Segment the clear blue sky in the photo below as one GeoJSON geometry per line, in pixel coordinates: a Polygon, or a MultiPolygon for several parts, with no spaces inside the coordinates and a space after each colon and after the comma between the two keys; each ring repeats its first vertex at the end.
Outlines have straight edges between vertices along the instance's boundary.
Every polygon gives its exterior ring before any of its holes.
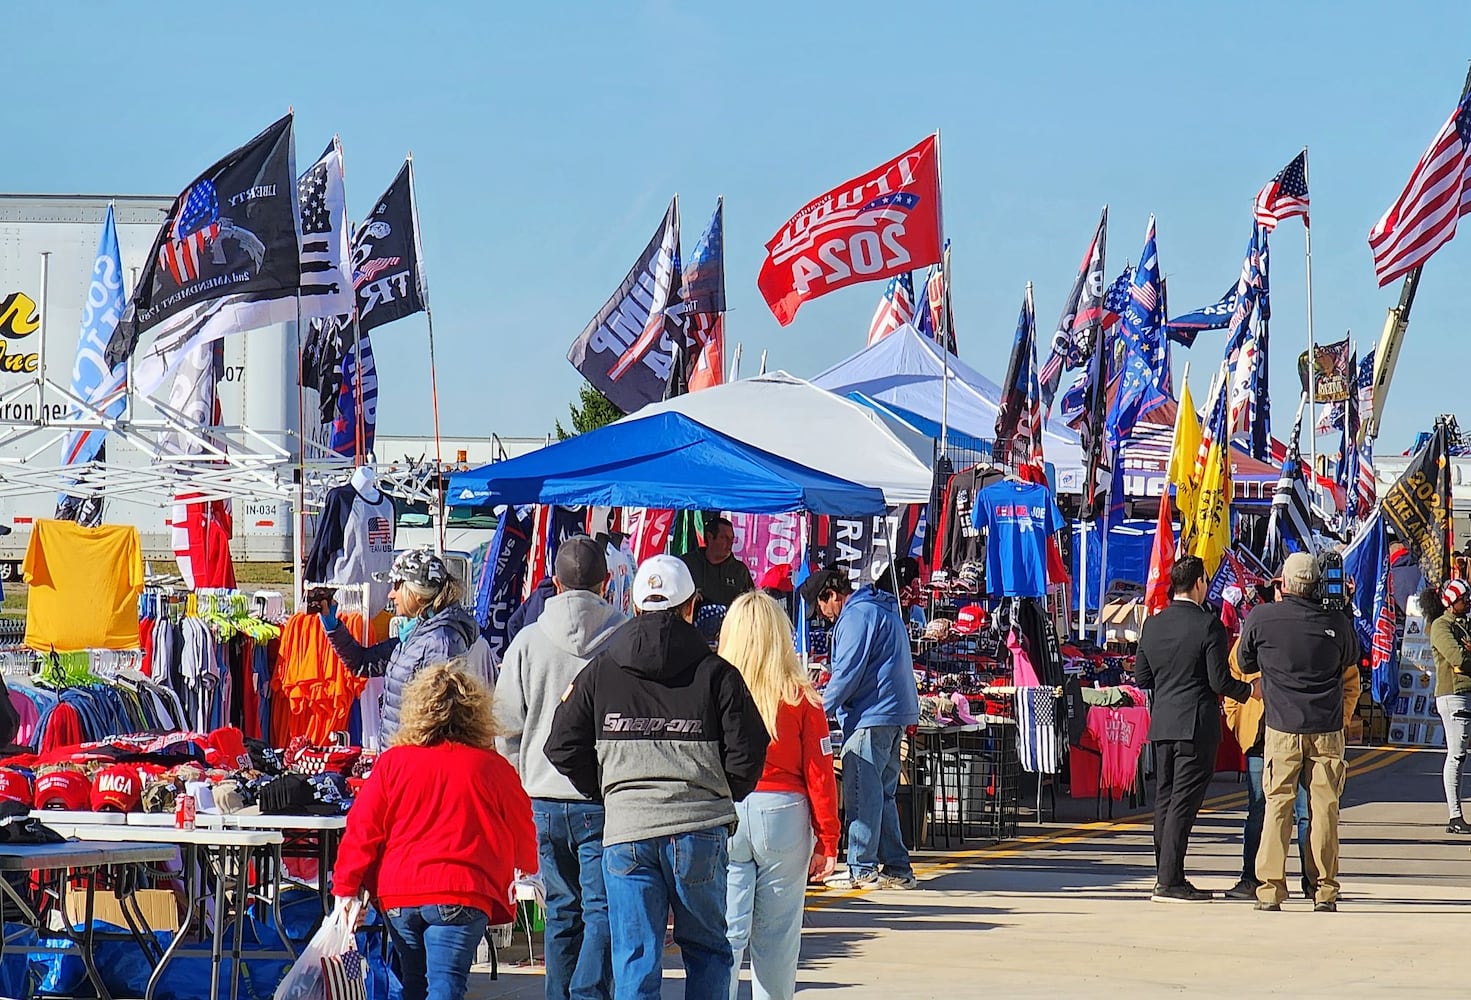
{"type": "MultiPolygon", "coordinates": [[[[1399,289],[1376,289],[1366,237],[1455,103],[1471,54],[1463,3],[1046,3],[697,3],[261,2],[225,8],[194,3],[30,3],[7,8],[4,189],[19,192],[175,194],[200,170],[295,105],[300,160],[342,134],[352,212],[364,212],[412,148],[416,164],[446,434],[544,434],[580,384],[563,355],[651,235],[671,194],[679,192],[688,251],[721,193],[727,201],[728,342],[744,342],[746,374],[767,349],[771,366],[810,376],[861,347],[882,283],[855,286],[806,305],[791,327],[779,328],[755,289],[765,241],[807,199],[942,129],[947,228],[954,242],[955,308],[961,356],[999,381],[1026,281],[1033,280],[1040,325],[1050,330],[1102,203],[1110,204],[1109,271],[1138,256],[1148,214],[1157,214],[1161,259],[1175,312],[1213,301],[1238,272],[1255,192],[1305,144],[1310,147],[1316,323],[1320,342],[1352,330],[1367,351],[1399,289]]],[[[1471,251],[1467,233],[1426,267],[1379,448],[1398,452],[1440,412],[1456,410],[1471,371],[1464,306],[1471,251]]],[[[1297,395],[1295,359],[1306,343],[1301,226],[1290,220],[1274,238],[1272,358],[1276,434],[1285,436],[1297,395]]],[[[381,329],[374,337],[383,389],[380,432],[423,433],[430,429],[425,327],[421,317],[381,329]]],[[[1219,360],[1221,333],[1203,335],[1193,355],[1197,400],[1219,360]]]]}

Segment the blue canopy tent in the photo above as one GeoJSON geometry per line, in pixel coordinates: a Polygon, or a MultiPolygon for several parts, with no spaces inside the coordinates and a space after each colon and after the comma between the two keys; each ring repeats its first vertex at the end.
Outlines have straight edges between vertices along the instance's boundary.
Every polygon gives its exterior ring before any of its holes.
{"type": "Polygon", "coordinates": [[[522,456],[452,476],[446,496],[449,506],[519,504],[621,506],[685,509],[721,509],[757,514],[806,510],[814,513],[847,516],[883,515],[886,506],[882,491],[818,472],[738,441],[678,413],[669,412],[613,424],[522,456]]]}

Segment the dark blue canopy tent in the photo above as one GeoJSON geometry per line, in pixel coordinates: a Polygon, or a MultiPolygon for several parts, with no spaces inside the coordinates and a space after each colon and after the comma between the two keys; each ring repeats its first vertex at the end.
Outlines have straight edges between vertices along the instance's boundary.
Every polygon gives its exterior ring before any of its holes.
{"type": "MultiPolygon", "coordinates": [[[[677,413],[661,413],[641,419],[620,422],[509,460],[454,475],[447,492],[447,504],[483,506],[535,503],[566,506],[590,505],[688,509],[719,509],[750,513],[778,513],[799,510],[842,516],[882,515],[886,510],[882,491],[818,472],[741,442],[677,413]]],[[[793,428],[793,433],[813,433],[816,428],[793,428]]]]}

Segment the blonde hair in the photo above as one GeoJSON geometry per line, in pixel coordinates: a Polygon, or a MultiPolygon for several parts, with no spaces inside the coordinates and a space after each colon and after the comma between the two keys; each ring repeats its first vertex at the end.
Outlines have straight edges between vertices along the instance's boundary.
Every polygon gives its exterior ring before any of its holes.
{"type": "Polygon", "coordinates": [[[770,736],[775,739],[777,714],[782,705],[797,705],[804,699],[815,705],[821,705],[821,701],[795,652],[791,625],[778,603],[764,593],[753,591],[740,596],[731,605],[721,627],[718,654],[735,666],[745,681],[770,736]]]}
{"type": "Polygon", "coordinates": [[[428,746],[446,742],[460,743],[485,749],[494,749],[494,742],[500,731],[492,710],[492,693],[481,679],[467,671],[465,658],[457,658],[447,662],[427,667],[418,672],[404,689],[399,728],[389,742],[396,746],[428,746]]]}
{"type": "Polygon", "coordinates": [[[406,581],[404,587],[413,597],[417,607],[412,616],[426,619],[434,616],[448,608],[460,603],[464,594],[463,586],[457,577],[450,575],[438,591],[431,590],[406,581]]]}

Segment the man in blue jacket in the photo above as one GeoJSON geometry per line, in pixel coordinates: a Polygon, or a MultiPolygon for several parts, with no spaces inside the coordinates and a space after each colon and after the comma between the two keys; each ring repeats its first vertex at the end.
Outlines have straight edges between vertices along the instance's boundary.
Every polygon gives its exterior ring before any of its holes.
{"type": "Polygon", "coordinates": [[[803,584],[801,594],[809,607],[835,623],[830,642],[831,678],[823,693],[825,709],[837,717],[843,733],[841,759],[844,803],[848,822],[847,875],[827,882],[833,888],[914,888],[917,883],[901,833],[896,800],[905,728],[918,722],[919,709],[909,641],[896,597],[866,583],[854,591],[847,568],[833,564],[814,574],[803,584]]]}

